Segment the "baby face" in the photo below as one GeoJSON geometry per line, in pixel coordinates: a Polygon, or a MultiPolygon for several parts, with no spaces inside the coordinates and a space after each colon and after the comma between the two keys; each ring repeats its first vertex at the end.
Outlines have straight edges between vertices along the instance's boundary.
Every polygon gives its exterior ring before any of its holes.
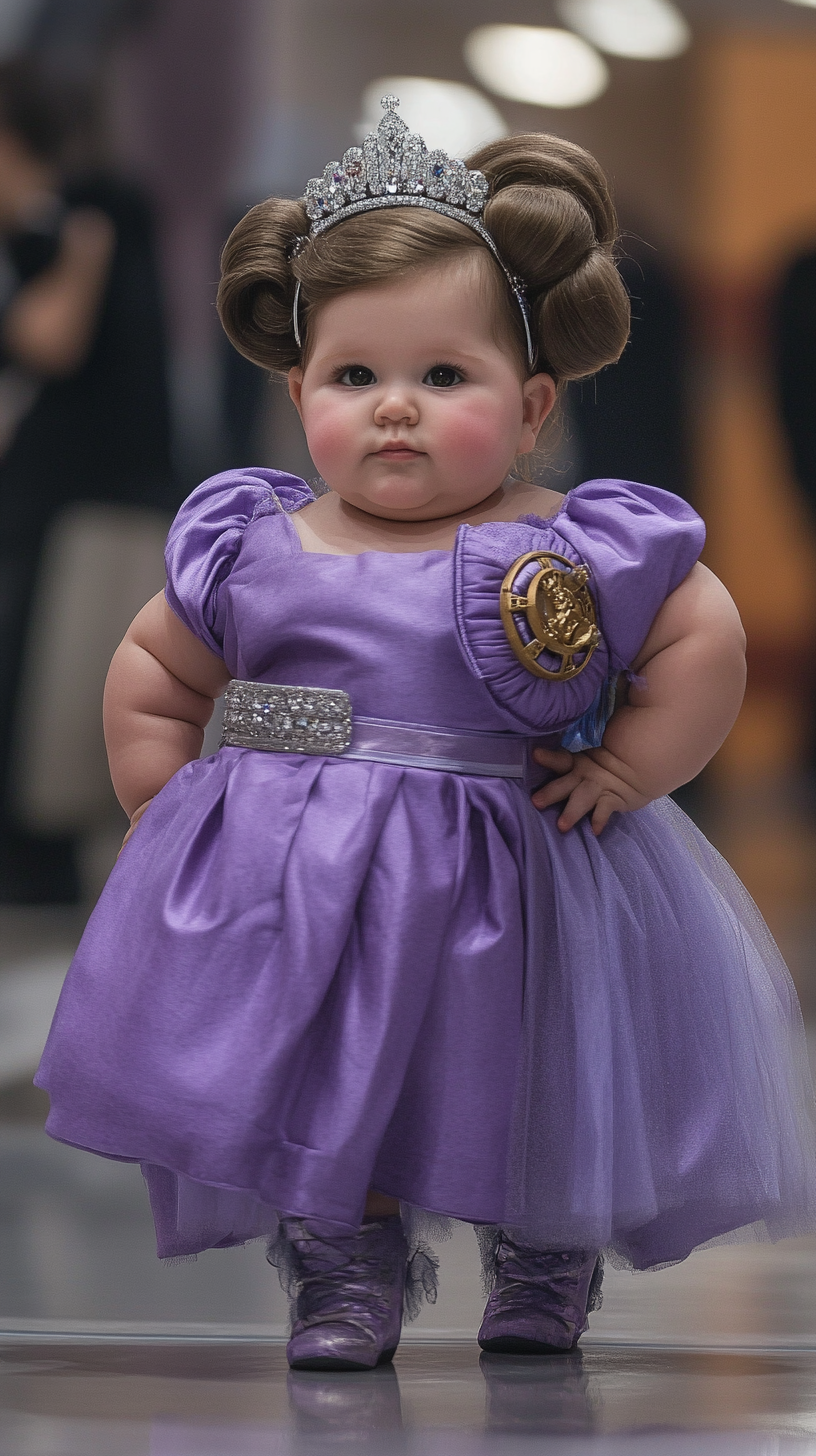
{"type": "Polygon", "coordinates": [[[311,347],[305,368],[290,373],[290,392],[303,422],[312,459],[326,483],[348,503],[376,516],[409,521],[441,518],[472,509],[501,487],[517,455],[532,450],[539,429],[555,400],[555,384],[547,374],[525,379],[516,353],[497,327],[496,306],[482,271],[490,262],[473,252],[386,284],[349,291],[322,306],[310,323],[311,347]]]}

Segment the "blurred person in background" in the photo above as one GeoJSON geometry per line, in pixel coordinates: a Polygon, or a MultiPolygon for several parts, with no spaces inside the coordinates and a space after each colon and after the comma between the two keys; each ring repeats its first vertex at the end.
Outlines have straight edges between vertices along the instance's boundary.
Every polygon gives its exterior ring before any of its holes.
{"type": "MultiPolygon", "coordinates": [[[[812,521],[816,524],[816,247],[796,256],[785,270],[772,305],[772,324],[777,394],[792,472],[809,507],[812,521]]],[[[811,666],[811,705],[809,739],[807,746],[808,769],[816,785],[816,778],[816,674],[811,666]]]]}
{"type": "MultiPolygon", "coordinates": [[[[77,884],[71,835],[34,834],[16,814],[12,754],[14,740],[27,726],[16,722],[29,620],[47,535],[66,508],[79,501],[164,509],[174,505],[163,325],[149,208],[139,190],[98,169],[78,169],[75,154],[76,135],[87,125],[89,98],[26,58],[0,63],[0,902],[35,903],[76,899],[77,884]]],[[[52,704],[57,714],[68,705],[52,704]]]]}
{"type": "Polygon", "coordinates": [[[625,238],[625,251],[618,264],[632,304],[632,332],[626,348],[616,367],[602,371],[595,379],[571,386],[569,394],[570,420],[580,461],[580,480],[611,475],[630,480],[645,481],[690,500],[687,429],[688,401],[686,395],[688,328],[682,296],[676,278],[656,249],[631,234],[625,238]]]}
{"type": "Polygon", "coordinates": [[[774,314],[779,401],[794,473],[816,519],[816,248],[796,257],[785,272],[776,298],[774,314]]]}

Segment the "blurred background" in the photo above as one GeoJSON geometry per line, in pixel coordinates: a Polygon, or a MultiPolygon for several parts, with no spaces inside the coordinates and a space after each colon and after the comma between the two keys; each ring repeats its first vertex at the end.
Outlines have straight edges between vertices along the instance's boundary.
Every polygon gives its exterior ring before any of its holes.
{"type": "MultiPolygon", "coordinates": [[[[552,130],[591,149],[611,175],[623,226],[622,268],[633,299],[633,337],[620,365],[566,395],[561,435],[541,465],[541,481],[560,490],[598,474],[649,481],[692,499],[710,528],[705,558],[734,594],[749,633],[749,687],[741,718],[713,765],[680,797],[749,886],[788,957],[807,1018],[816,1024],[816,544],[816,0],[314,0],[0,0],[0,1321],[8,1328],[104,1321],[280,1323],[284,1305],[258,1250],[213,1254],[176,1270],[157,1266],[139,1173],[48,1142],[32,1075],[71,952],[115,855],[125,825],[107,780],[99,718],[102,686],[111,654],[136,610],[163,585],[162,544],[172,512],[198,479],[229,466],[260,464],[314,474],[285,390],[240,359],[221,336],[214,306],[220,247],[243,210],[273,191],[293,195],[377,121],[381,94],[396,91],[411,127],[458,156],[507,131],[552,130]]],[[[816,1329],[816,1293],[808,1301],[799,1275],[816,1272],[816,1245],[790,1250],[702,1255],[686,1269],[622,1284],[604,1327],[672,1332],[816,1329]],[[742,1298],[717,1301],[716,1270],[732,1283],[738,1266],[742,1298]]],[[[480,1313],[474,1249],[458,1232],[447,1256],[447,1292],[424,1327],[470,1329],[480,1313]]]]}

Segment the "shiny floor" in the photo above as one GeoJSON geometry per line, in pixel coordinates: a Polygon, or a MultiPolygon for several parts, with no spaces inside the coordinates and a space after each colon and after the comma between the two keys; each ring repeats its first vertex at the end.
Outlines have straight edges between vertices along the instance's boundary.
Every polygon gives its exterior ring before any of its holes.
{"type": "Polygon", "coordinates": [[[395,1364],[364,1375],[287,1372],[282,1344],[213,1340],[207,1342],[147,1343],[46,1341],[0,1344],[1,1383],[0,1452],[23,1456],[268,1456],[316,1456],[341,1449],[376,1456],[517,1456],[538,1451],[550,1456],[618,1456],[628,1452],[672,1456],[788,1456],[816,1452],[816,1351],[703,1351],[592,1345],[581,1354],[545,1360],[482,1356],[466,1343],[410,1344],[399,1352],[395,1364]]]}
{"type": "MultiPolygon", "coordinates": [[[[288,1372],[285,1360],[286,1303],[261,1247],[216,1252],[167,1268],[156,1260],[146,1195],[138,1170],[54,1144],[43,1133],[44,1106],[29,1082],[83,917],[70,911],[0,910],[0,1456],[324,1456],[337,1451],[373,1456],[642,1456],[816,1456],[816,1238],[777,1245],[724,1246],[699,1253],[678,1267],[639,1277],[607,1269],[604,1300],[578,1355],[546,1360],[480,1356],[475,1340],[482,1304],[479,1263],[473,1231],[460,1225],[440,1246],[440,1295],[407,1330],[393,1367],[351,1376],[288,1372]]],[[[759,900],[790,962],[807,1013],[816,1028],[816,837],[813,818],[777,790],[762,802],[737,804],[716,836],[759,900]]]]}

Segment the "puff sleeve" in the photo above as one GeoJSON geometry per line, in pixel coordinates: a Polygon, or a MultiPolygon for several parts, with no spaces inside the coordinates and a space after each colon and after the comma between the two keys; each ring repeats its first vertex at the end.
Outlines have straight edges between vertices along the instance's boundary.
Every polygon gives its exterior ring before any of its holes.
{"type": "Polygon", "coordinates": [[[484,683],[494,700],[526,729],[542,733],[562,732],[593,712],[605,722],[610,683],[636,659],[662,602],[683,581],[700,554],[706,533],[702,520],[684,501],[655,487],[613,480],[593,480],[571,491],[558,515],[550,519],[528,516],[517,522],[459,528],[455,561],[455,607],[460,644],[472,671],[484,683]],[[532,675],[517,659],[507,638],[500,616],[500,589],[507,570],[525,553],[551,551],[590,568],[589,588],[595,605],[601,640],[586,669],[568,681],[545,680],[532,675]]]}
{"type": "Polygon", "coordinates": [[[166,598],[173,612],[210,651],[222,656],[225,621],[220,589],[229,576],[239,553],[246,527],[261,516],[295,510],[313,498],[310,488],[299,478],[273,470],[249,469],[220,473],[199,485],[181,507],[168,534],[165,555],[167,577],[166,598]]]}

